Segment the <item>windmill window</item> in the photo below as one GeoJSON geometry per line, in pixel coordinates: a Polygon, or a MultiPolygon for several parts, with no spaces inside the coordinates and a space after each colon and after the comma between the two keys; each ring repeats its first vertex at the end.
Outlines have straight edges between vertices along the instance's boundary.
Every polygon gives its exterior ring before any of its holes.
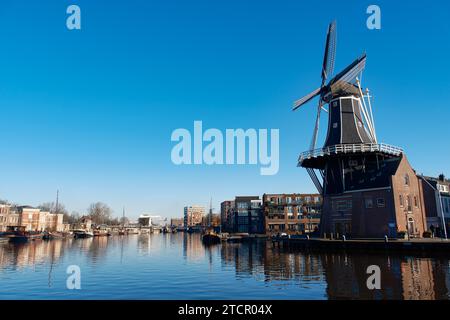
{"type": "Polygon", "coordinates": [[[400,205],[402,208],[404,205],[403,196],[401,195],[399,195],[400,205]]]}
{"type": "Polygon", "coordinates": [[[336,122],[334,124],[333,122],[333,127],[335,130],[338,126],[338,123],[336,122]]]}
{"type": "Polygon", "coordinates": [[[344,211],[351,210],[352,208],[352,201],[350,200],[339,200],[341,201],[336,201],[335,206],[336,210],[339,211],[344,211]]]}

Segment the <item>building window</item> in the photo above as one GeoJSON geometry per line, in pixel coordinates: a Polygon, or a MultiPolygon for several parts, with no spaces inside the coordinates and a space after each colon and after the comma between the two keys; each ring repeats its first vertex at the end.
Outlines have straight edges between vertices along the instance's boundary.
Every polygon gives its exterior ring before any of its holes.
{"type": "Polygon", "coordinates": [[[368,209],[373,208],[373,202],[372,198],[366,198],[365,201],[365,208],[368,209]]]}
{"type": "Polygon", "coordinates": [[[450,208],[449,209],[450,205],[449,207],[450,200],[449,199],[445,199],[444,197],[443,201],[444,205],[444,212],[447,213],[448,213],[450,208]]]}
{"type": "Polygon", "coordinates": [[[385,207],[385,199],[383,198],[377,198],[377,207],[381,208],[384,207],[385,207]]]}
{"type": "Polygon", "coordinates": [[[440,192],[447,193],[449,192],[449,189],[447,185],[444,185],[438,184],[438,188],[440,192]]]}
{"type": "Polygon", "coordinates": [[[414,196],[414,205],[417,209],[419,207],[418,200],[417,196],[414,196]]]}
{"type": "Polygon", "coordinates": [[[408,174],[405,174],[404,179],[404,184],[408,186],[410,185],[410,181],[409,176],[408,174]]]}
{"type": "Polygon", "coordinates": [[[291,197],[286,197],[286,201],[289,205],[291,202],[291,197]]]}
{"type": "Polygon", "coordinates": [[[399,195],[400,206],[403,207],[404,205],[403,196],[401,195],[399,195]]]}
{"type": "Polygon", "coordinates": [[[407,210],[409,212],[413,211],[412,210],[411,196],[409,194],[406,198],[406,202],[407,210]]]}
{"type": "Polygon", "coordinates": [[[319,203],[320,201],[320,197],[316,196],[315,198],[314,196],[314,201],[315,203],[319,203]]]}
{"type": "Polygon", "coordinates": [[[245,202],[238,202],[237,205],[238,209],[247,209],[248,207],[247,203],[245,202]]]}
{"type": "Polygon", "coordinates": [[[336,201],[336,210],[338,211],[342,211],[351,210],[352,208],[352,201],[350,200],[338,200],[340,201],[336,201]]]}

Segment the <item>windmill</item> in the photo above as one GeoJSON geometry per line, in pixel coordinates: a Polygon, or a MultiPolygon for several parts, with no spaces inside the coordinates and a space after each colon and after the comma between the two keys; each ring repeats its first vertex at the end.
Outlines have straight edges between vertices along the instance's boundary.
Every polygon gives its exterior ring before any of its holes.
{"type": "MultiPolygon", "coordinates": [[[[365,143],[376,144],[377,142],[372,110],[369,91],[368,89],[363,92],[360,81],[361,76],[366,64],[366,53],[355,60],[338,74],[332,78],[334,71],[336,56],[336,46],[337,40],[336,23],[334,20],[328,27],[321,74],[321,85],[309,94],[294,102],[293,111],[298,109],[312,100],[316,97],[319,97],[318,101],[317,112],[314,129],[310,145],[310,153],[314,153],[316,150],[321,114],[322,110],[329,114],[329,124],[327,137],[325,147],[337,145],[360,143],[365,143]],[[352,97],[356,98],[355,106],[352,105],[350,112],[330,108],[326,109],[325,105],[344,97],[352,97]],[[342,117],[341,113],[353,113],[351,117],[342,117]],[[345,132],[334,132],[338,128],[344,128],[345,132]],[[361,138],[359,140],[352,137],[357,135],[361,138]],[[358,120],[353,122],[353,115],[358,120]]],[[[323,192],[320,181],[312,168],[307,167],[307,170],[319,192],[323,192]]]]}
{"type": "MultiPolygon", "coordinates": [[[[322,235],[331,233],[350,234],[353,226],[354,233],[366,234],[364,221],[369,215],[365,210],[371,211],[371,202],[365,203],[365,198],[373,197],[372,190],[379,190],[379,196],[385,197],[380,200],[378,210],[383,206],[385,199],[392,199],[390,191],[393,187],[391,182],[400,162],[404,158],[403,149],[378,142],[374,123],[370,93],[368,89],[362,90],[361,82],[362,73],[366,65],[366,54],[361,55],[340,72],[333,77],[336,53],[336,23],[332,22],[328,28],[321,74],[321,83],[319,87],[294,103],[294,111],[318,97],[316,118],[309,150],[300,154],[297,165],[306,169],[323,200],[320,228],[322,235]],[[328,128],[323,148],[317,148],[317,144],[320,120],[322,110],[328,113],[328,128]]],[[[387,209],[386,217],[393,217],[392,206],[387,209]]]]}

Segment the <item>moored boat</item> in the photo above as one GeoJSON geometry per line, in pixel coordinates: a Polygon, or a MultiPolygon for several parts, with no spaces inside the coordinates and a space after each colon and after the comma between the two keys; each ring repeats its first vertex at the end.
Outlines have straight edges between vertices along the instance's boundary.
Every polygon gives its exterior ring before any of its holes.
{"type": "Polygon", "coordinates": [[[16,243],[22,243],[30,241],[38,240],[42,240],[44,233],[35,231],[37,232],[32,231],[28,232],[27,232],[20,231],[16,232],[12,235],[8,236],[9,238],[9,242],[16,243]]]}
{"type": "Polygon", "coordinates": [[[67,237],[68,235],[67,233],[59,232],[45,232],[43,236],[43,240],[63,239],[67,237]]]}
{"type": "Polygon", "coordinates": [[[73,233],[75,238],[89,238],[94,236],[93,232],[82,229],[77,229],[73,231],[73,233]]]}
{"type": "Polygon", "coordinates": [[[221,242],[221,237],[212,229],[207,229],[202,235],[202,242],[205,244],[216,244],[221,242]]]}
{"type": "Polygon", "coordinates": [[[105,230],[94,230],[93,232],[93,236],[97,237],[102,236],[108,236],[112,235],[107,231],[105,230]]]}

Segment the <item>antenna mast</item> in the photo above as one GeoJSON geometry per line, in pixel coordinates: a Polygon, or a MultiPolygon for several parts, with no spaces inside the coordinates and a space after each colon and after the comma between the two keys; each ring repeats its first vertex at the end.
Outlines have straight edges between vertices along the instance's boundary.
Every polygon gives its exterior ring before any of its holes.
{"type": "Polygon", "coordinates": [[[211,226],[212,222],[212,196],[210,199],[210,203],[209,218],[209,226],[211,226]]]}
{"type": "Polygon", "coordinates": [[[57,188],[56,197],[56,201],[55,210],[56,212],[54,213],[58,214],[59,210],[59,191],[57,188]]]}

